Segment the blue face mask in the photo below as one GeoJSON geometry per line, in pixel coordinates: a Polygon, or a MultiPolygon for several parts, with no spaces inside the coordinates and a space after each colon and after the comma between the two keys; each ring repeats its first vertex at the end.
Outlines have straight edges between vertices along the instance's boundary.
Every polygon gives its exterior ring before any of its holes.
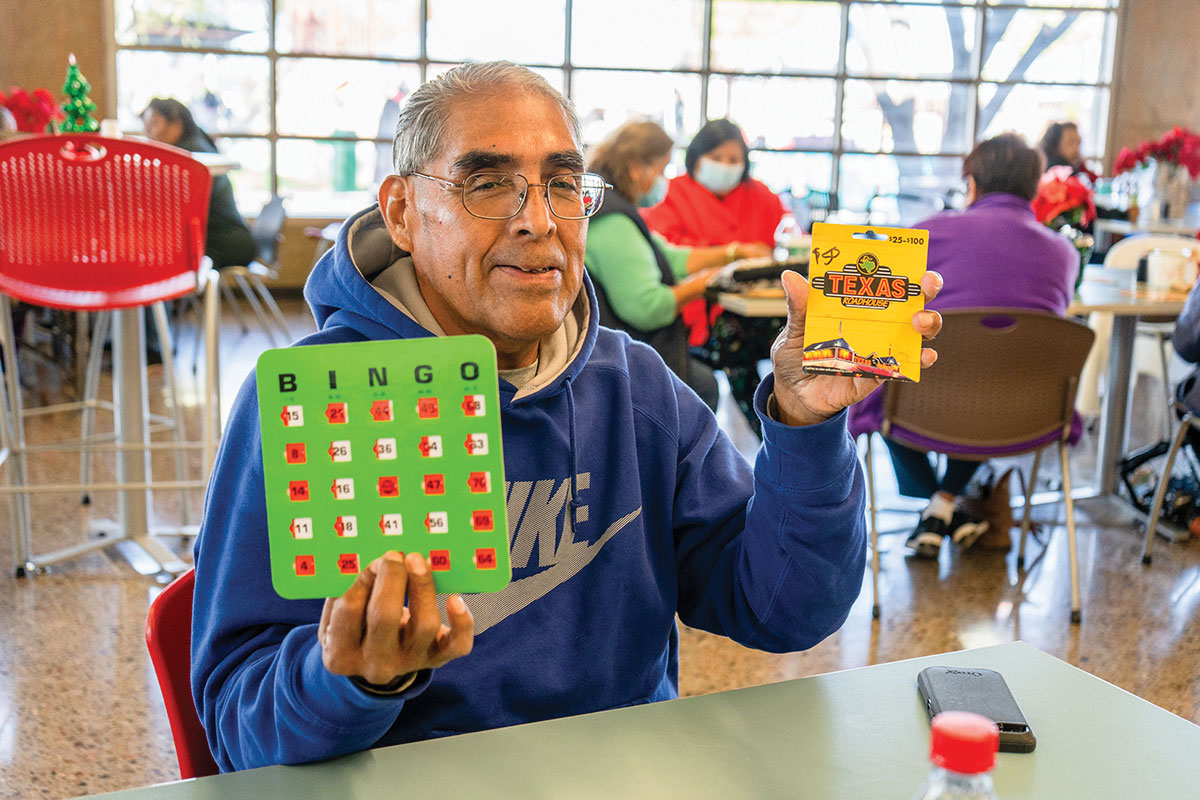
{"type": "Polygon", "coordinates": [[[667,189],[667,180],[663,175],[659,175],[649,190],[638,199],[638,206],[645,208],[654,206],[660,203],[664,199],[667,189]]]}
{"type": "Polygon", "coordinates": [[[722,197],[732,191],[741,181],[745,168],[745,164],[725,164],[702,156],[698,161],[695,170],[694,179],[703,186],[718,197],[722,197]]]}

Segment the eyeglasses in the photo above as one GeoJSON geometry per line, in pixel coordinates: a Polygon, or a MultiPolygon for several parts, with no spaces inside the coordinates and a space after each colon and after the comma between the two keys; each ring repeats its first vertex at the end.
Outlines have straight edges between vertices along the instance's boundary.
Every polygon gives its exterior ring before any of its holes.
{"type": "Polygon", "coordinates": [[[520,213],[531,187],[541,186],[545,189],[549,208],[556,217],[566,220],[576,220],[588,218],[597,212],[603,203],[604,190],[613,188],[599,175],[592,173],[575,173],[552,176],[544,184],[531,184],[523,175],[512,173],[475,173],[459,183],[414,171],[410,174],[440,183],[448,189],[461,189],[462,204],[467,212],[478,218],[497,220],[509,219],[520,213]]]}

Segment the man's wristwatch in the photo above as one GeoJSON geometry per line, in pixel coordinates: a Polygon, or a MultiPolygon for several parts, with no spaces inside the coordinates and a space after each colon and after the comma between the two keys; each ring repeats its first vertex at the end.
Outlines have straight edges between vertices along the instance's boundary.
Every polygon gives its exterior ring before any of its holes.
{"type": "Polygon", "coordinates": [[[738,246],[736,242],[730,242],[727,247],[725,254],[727,263],[733,262],[737,258],[738,246]]]}

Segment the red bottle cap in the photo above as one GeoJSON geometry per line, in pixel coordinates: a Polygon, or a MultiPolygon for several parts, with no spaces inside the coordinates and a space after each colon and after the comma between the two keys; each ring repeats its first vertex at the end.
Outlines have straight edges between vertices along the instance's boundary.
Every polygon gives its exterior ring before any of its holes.
{"type": "Polygon", "coordinates": [[[995,765],[999,733],[997,725],[991,720],[978,714],[961,711],[947,711],[937,715],[932,719],[930,757],[935,765],[954,772],[969,774],[976,774],[990,771],[995,765]]]}

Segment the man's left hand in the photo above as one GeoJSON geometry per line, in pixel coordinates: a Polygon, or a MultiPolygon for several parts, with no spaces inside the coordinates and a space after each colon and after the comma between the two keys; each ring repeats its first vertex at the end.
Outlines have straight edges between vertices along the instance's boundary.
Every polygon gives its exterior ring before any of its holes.
{"type": "MultiPolygon", "coordinates": [[[[810,285],[801,275],[791,270],[783,272],[782,281],[787,298],[788,320],[772,347],[771,357],[775,376],[774,392],[781,422],[795,426],[815,424],[830,418],[841,410],[863,399],[882,383],[881,379],[803,373],[803,350],[805,346],[805,322],[810,285]]],[[[912,320],[913,327],[926,340],[932,340],[941,329],[942,320],[937,311],[924,310],[914,313],[912,320]]],[[[939,273],[930,271],[923,275],[920,282],[926,303],[938,295],[944,283],[939,273]]],[[[929,348],[922,348],[920,357],[922,369],[930,367],[936,360],[937,353],[929,348]]]]}

